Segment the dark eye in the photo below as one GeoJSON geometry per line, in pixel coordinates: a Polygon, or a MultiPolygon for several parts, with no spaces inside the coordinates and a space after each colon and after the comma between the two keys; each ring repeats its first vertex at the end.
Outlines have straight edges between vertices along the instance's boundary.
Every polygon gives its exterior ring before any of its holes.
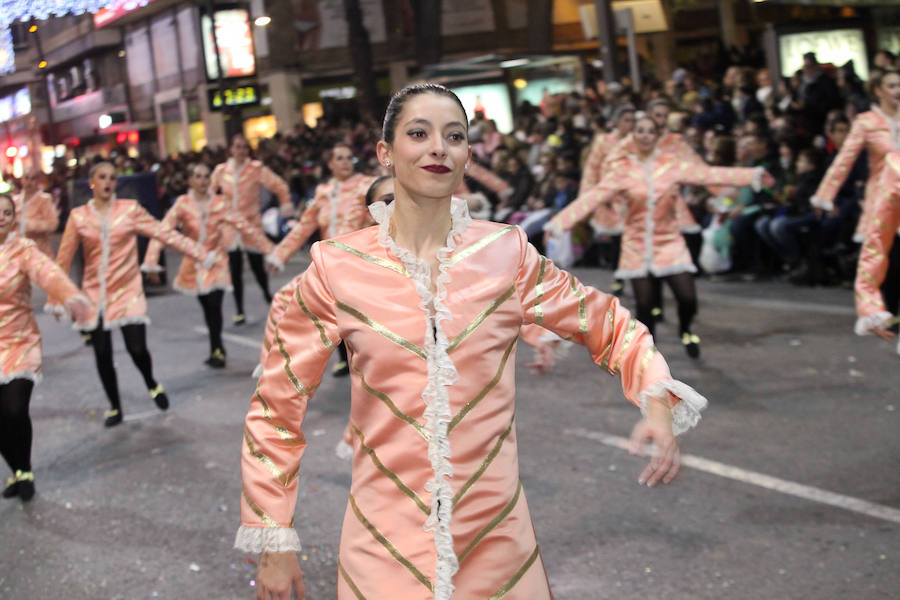
{"type": "Polygon", "coordinates": [[[456,142],[460,142],[466,140],[465,135],[460,132],[453,132],[448,136],[451,141],[456,142]]]}
{"type": "Polygon", "coordinates": [[[408,135],[415,138],[420,138],[418,139],[424,138],[426,134],[425,133],[424,131],[420,129],[415,129],[417,130],[412,130],[408,132],[408,135]]]}

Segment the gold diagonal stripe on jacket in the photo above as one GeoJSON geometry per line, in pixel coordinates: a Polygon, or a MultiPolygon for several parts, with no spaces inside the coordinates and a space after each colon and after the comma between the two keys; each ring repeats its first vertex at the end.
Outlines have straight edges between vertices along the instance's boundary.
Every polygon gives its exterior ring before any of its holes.
{"type": "Polygon", "coordinates": [[[299,445],[305,443],[305,439],[301,432],[298,437],[293,434],[285,425],[277,423],[272,418],[271,412],[268,404],[262,396],[258,385],[255,394],[255,398],[262,406],[264,419],[275,429],[282,441],[286,442],[292,445],[299,445]]]}
{"type": "Polygon", "coordinates": [[[336,305],[339,309],[352,316],[369,327],[374,331],[396,344],[411,352],[423,360],[427,360],[427,354],[424,349],[395,333],[383,325],[375,321],[356,309],[338,300],[336,305]]]}
{"type": "Polygon", "coordinates": [[[433,592],[433,583],[405,557],[396,548],[362,513],[359,508],[353,495],[351,493],[349,500],[352,509],[356,517],[359,521],[370,533],[391,555],[396,560],[408,570],[419,581],[429,590],[433,592]]]}
{"type": "MultiPolygon", "coordinates": [[[[285,527],[279,523],[265,512],[251,500],[245,490],[242,489],[242,497],[246,504],[268,528],[278,528],[285,527]]],[[[293,527],[293,518],[289,526],[289,527],[293,527]]]]}
{"type": "Polygon", "coordinates": [[[620,372],[622,359],[627,350],[635,339],[638,322],[635,318],[631,318],[629,321],[622,346],[619,352],[619,358],[616,362],[614,369],[616,373],[620,372]]]}
{"type": "Polygon", "coordinates": [[[338,560],[338,566],[339,572],[344,581],[353,593],[357,600],[366,600],[364,596],[355,583],[346,571],[343,566],[340,560],[338,560]]]}
{"type": "Polygon", "coordinates": [[[578,305],[579,325],[578,333],[583,334],[587,333],[588,329],[587,326],[586,303],[586,297],[583,291],[577,287],[575,276],[570,273],[570,282],[571,290],[578,299],[579,301],[578,305]]]}
{"type": "Polygon", "coordinates": [[[645,352],[641,360],[638,374],[637,378],[640,382],[646,369],[653,357],[658,351],[655,346],[650,346],[645,352]]]}
{"type": "Polygon", "coordinates": [[[516,491],[513,497],[495,518],[477,534],[470,544],[459,554],[458,559],[460,565],[469,554],[481,541],[485,537],[503,521],[512,511],[516,506],[522,490],[521,479],[518,483],[516,491]]]}
{"type": "Polygon", "coordinates": [[[535,549],[523,565],[509,581],[500,588],[497,593],[492,596],[489,600],[499,600],[508,594],[515,586],[518,582],[531,567],[539,555],[539,546],[536,545],[535,549]]]}
{"type": "Polygon", "coordinates": [[[515,419],[514,414],[508,427],[500,436],[492,449],[477,470],[466,482],[455,495],[452,501],[454,510],[456,509],[458,504],[467,492],[477,481],[484,473],[494,460],[499,453],[504,442],[513,430],[515,419]]]}
{"type": "Polygon", "coordinates": [[[543,323],[543,309],[541,304],[544,294],[544,288],[543,281],[545,273],[547,259],[543,256],[541,256],[538,276],[535,285],[535,293],[536,295],[534,305],[534,323],[541,326],[543,323]]]}
{"type": "MultiPolygon", "coordinates": [[[[608,364],[612,347],[612,335],[611,340],[601,354],[602,359],[600,365],[603,368],[608,370],[608,364]]],[[[606,315],[609,325],[610,329],[614,328],[615,318],[612,309],[608,309],[606,315]]]]}
{"type": "Polygon", "coordinates": [[[505,351],[495,375],[481,391],[461,409],[452,419],[448,425],[447,431],[448,435],[465,417],[468,413],[478,405],[481,401],[499,382],[502,376],[509,357],[518,339],[517,335],[511,342],[505,351]]]}
{"type": "Polygon", "coordinates": [[[447,349],[448,354],[452,352],[456,349],[494,312],[513,295],[516,286],[512,285],[497,298],[485,309],[458,335],[451,341],[447,349]]]}
{"type": "Polygon", "coordinates": [[[344,251],[361,259],[381,267],[391,270],[404,276],[409,277],[407,270],[403,265],[384,258],[365,253],[350,246],[334,240],[326,240],[325,244],[344,251]]]}
{"type": "Polygon", "coordinates": [[[299,284],[295,288],[295,298],[303,313],[312,321],[318,332],[321,340],[326,349],[332,349],[334,345],[326,333],[318,316],[311,312],[303,299],[299,284]]]}
{"type": "Polygon", "coordinates": [[[311,396],[317,386],[307,387],[302,384],[296,376],[290,366],[291,357],[285,348],[281,337],[277,325],[274,332],[274,338],[280,353],[284,361],[284,370],[288,378],[298,393],[304,396],[311,396]]]}
{"type": "Polygon", "coordinates": [[[398,418],[412,426],[425,440],[430,440],[430,435],[418,421],[414,418],[400,410],[387,394],[374,388],[367,382],[363,373],[354,367],[351,367],[354,374],[359,376],[361,384],[366,392],[374,396],[387,406],[388,409],[398,418]]]}
{"type": "Polygon", "coordinates": [[[297,476],[299,467],[291,472],[286,474],[282,472],[268,456],[256,449],[251,437],[249,430],[245,428],[244,433],[244,438],[250,455],[257,459],[284,487],[288,487],[297,476]]]}
{"type": "Polygon", "coordinates": [[[491,233],[479,240],[455,253],[450,259],[450,264],[454,265],[478,252],[508,233],[515,230],[517,226],[509,225],[491,233]]]}
{"type": "Polygon", "coordinates": [[[374,449],[365,444],[365,437],[363,433],[355,424],[351,422],[350,426],[355,435],[359,438],[362,450],[368,454],[373,463],[378,470],[395,484],[399,490],[411,499],[423,513],[430,515],[431,511],[430,507],[423,502],[416,492],[407,486],[396,473],[386,467],[378,457],[374,449]]]}

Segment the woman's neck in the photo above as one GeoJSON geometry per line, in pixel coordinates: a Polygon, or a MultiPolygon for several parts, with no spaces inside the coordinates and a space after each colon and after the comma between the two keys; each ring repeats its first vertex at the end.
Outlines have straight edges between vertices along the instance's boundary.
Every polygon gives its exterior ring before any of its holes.
{"type": "Polygon", "coordinates": [[[879,107],[884,114],[889,117],[894,118],[898,116],[898,105],[889,99],[883,98],[879,100],[879,107]]]}
{"type": "Polygon", "coordinates": [[[191,192],[193,196],[194,200],[200,203],[206,203],[209,199],[209,193],[208,189],[203,191],[192,190],[191,192]]]}
{"type": "Polygon", "coordinates": [[[4,244],[7,240],[10,234],[10,230],[5,232],[0,232],[0,245],[4,244]]]}
{"type": "Polygon", "coordinates": [[[437,251],[445,245],[452,223],[450,206],[451,198],[437,200],[429,198],[423,199],[413,199],[399,189],[395,190],[394,211],[391,221],[391,234],[397,244],[411,251],[419,258],[433,259],[437,251]]]}
{"type": "Polygon", "coordinates": [[[638,158],[641,162],[645,162],[651,159],[653,155],[653,149],[651,149],[646,151],[642,150],[638,150],[637,154],[638,158]]]}
{"type": "Polygon", "coordinates": [[[93,196],[92,201],[95,209],[102,214],[105,214],[110,208],[112,203],[112,199],[99,199],[93,196]]]}

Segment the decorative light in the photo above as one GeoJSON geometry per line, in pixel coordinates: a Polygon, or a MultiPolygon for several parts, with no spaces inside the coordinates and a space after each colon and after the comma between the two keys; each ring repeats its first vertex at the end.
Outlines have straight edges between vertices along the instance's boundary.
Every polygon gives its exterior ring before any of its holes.
{"type": "Polygon", "coordinates": [[[98,119],[98,124],[101,129],[105,129],[111,126],[113,121],[112,116],[108,114],[102,114],[98,119]]]}
{"type": "Polygon", "coordinates": [[[33,33],[37,32],[38,28],[37,25],[33,25],[29,28],[28,32],[33,33]]]}
{"type": "Polygon", "coordinates": [[[264,15],[263,16],[257,17],[254,22],[255,26],[264,27],[271,23],[271,17],[264,15]]]}
{"type": "Polygon", "coordinates": [[[128,140],[130,144],[136,145],[139,141],[139,135],[138,131],[132,131],[128,133],[128,140]]]}
{"type": "Polygon", "coordinates": [[[518,89],[522,89],[526,88],[528,84],[526,80],[522,78],[518,78],[513,81],[514,88],[518,89]]]}
{"type": "MultiPolygon", "coordinates": [[[[62,16],[69,14],[82,14],[87,12],[94,13],[109,4],[111,0],[0,0],[0,76],[10,73],[15,72],[15,62],[10,25],[16,21],[47,20],[51,15],[62,16]]],[[[29,31],[35,31],[37,26],[32,26],[29,31]]]]}
{"type": "Polygon", "coordinates": [[[16,147],[14,146],[8,146],[5,153],[8,158],[13,158],[17,155],[18,151],[16,147]]]}
{"type": "Polygon", "coordinates": [[[47,67],[47,63],[48,64],[46,60],[41,60],[37,65],[39,69],[43,69],[47,67]]]}

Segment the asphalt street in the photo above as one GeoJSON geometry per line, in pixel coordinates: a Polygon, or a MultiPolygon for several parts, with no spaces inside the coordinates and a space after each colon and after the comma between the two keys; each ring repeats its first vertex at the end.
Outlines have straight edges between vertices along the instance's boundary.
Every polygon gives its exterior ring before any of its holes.
{"type": "MultiPolygon", "coordinates": [[[[711,401],[701,424],[681,440],[686,466],[673,485],[648,489],[635,482],[644,462],[619,447],[638,417],[637,409],[625,401],[617,381],[593,365],[584,349],[574,347],[549,376],[529,374],[530,348],[519,347],[517,421],[522,479],[556,599],[897,599],[900,595],[900,360],[893,343],[853,336],[852,292],[837,288],[798,288],[783,283],[699,282],[701,311],[695,329],[702,338],[703,357],[697,362],[687,358],[676,336],[674,304],[670,301],[656,340],[675,376],[700,390],[711,401]]],[[[149,398],[119,336],[113,336],[126,423],[109,431],[103,427],[104,398],[90,348],[67,326],[42,313],[38,318],[44,337],[44,379],[33,395],[35,499],[25,506],[15,499],[0,502],[0,598],[12,600],[80,599],[249,599],[254,597],[255,559],[231,548],[239,517],[241,435],[267,309],[249,272],[245,276],[249,324],[232,327],[233,301],[226,297],[228,369],[214,372],[203,365],[208,349],[197,299],[170,293],[151,296],[149,341],[156,374],[168,390],[173,408],[161,414],[149,398]]],[[[333,453],[349,412],[349,381],[326,376],[310,407],[304,431],[309,443],[301,471],[296,521],[304,548],[301,556],[310,600],[334,598],[339,531],[350,481],[349,465],[333,453]]],[[[585,282],[606,290],[611,278],[608,270],[575,270],[585,282]]],[[[307,265],[306,254],[293,258],[286,274],[274,278],[273,290],[307,265]]]]}

